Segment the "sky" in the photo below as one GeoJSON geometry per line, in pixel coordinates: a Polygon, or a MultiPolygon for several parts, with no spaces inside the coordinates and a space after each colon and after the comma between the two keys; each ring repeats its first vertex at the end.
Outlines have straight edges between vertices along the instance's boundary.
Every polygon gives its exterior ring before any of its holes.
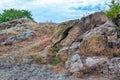
{"type": "Polygon", "coordinates": [[[104,10],[108,9],[106,5],[104,4],[109,2],[112,0],[0,0],[0,12],[1,14],[4,9],[12,9],[10,8],[19,9],[23,9],[31,11],[32,14],[35,21],[40,22],[47,22],[45,21],[52,22],[50,21],[54,22],[58,22],[57,23],[63,22],[68,20],[79,19],[84,16],[95,12],[99,11],[101,10],[99,9],[104,10]]]}

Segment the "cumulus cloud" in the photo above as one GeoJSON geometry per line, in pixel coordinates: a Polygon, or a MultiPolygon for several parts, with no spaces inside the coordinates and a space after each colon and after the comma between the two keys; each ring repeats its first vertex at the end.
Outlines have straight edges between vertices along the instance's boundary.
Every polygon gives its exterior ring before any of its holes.
{"type": "Polygon", "coordinates": [[[83,15],[98,11],[98,7],[103,7],[105,6],[105,2],[109,2],[111,0],[88,0],[90,1],[86,0],[0,0],[0,12],[5,9],[13,8],[18,9],[26,9],[31,11],[35,20],[39,22],[39,21],[43,21],[43,22],[48,20],[57,21],[55,22],[60,22],[72,19],[81,18],[82,15],[83,17],[83,15]]]}

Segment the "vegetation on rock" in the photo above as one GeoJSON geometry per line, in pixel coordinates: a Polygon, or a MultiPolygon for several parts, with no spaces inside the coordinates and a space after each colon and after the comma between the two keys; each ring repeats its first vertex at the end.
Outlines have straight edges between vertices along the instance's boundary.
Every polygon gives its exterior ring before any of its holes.
{"type": "Polygon", "coordinates": [[[21,10],[13,9],[9,9],[7,10],[3,10],[3,12],[4,13],[0,14],[0,23],[10,21],[16,19],[23,18],[27,18],[33,20],[31,12],[27,10],[21,10]]]}
{"type": "Polygon", "coordinates": [[[117,1],[113,0],[112,0],[110,4],[106,4],[108,5],[110,9],[105,12],[108,17],[111,18],[116,18],[118,16],[116,15],[120,13],[120,0],[115,0],[117,1]]]}
{"type": "Polygon", "coordinates": [[[108,5],[110,9],[105,12],[107,16],[108,17],[112,19],[114,19],[114,21],[116,25],[117,33],[117,34],[120,39],[120,25],[118,23],[117,25],[116,23],[120,22],[117,20],[120,20],[118,14],[120,15],[120,0],[111,0],[111,3],[110,4],[106,4],[108,5]]]}
{"type": "Polygon", "coordinates": [[[52,52],[55,53],[59,51],[59,48],[55,46],[53,47],[52,48],[52,52]]]}
{"type": "Polygon", "coordinates": [[[52,63],[50,64],[54,66],[58,64],[58,58],[57,57],[53,57],[53,58],[50,63],[52,63]]]}

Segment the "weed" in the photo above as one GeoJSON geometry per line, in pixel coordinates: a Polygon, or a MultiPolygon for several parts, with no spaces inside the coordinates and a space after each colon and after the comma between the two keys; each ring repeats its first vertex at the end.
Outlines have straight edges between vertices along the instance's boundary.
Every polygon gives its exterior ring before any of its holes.
{"type": "Polygon", "coordinates": [[[59,51],[59,48],[55,46],[53,47],[52,48],[52,52],[55,53],[59,51]]]}
{"type": "Polygon", "coordinates": [[[58,59],[57,57],[53,57],[50,63],[51,65],[56,66],[57,65],[59,60],[58,59]]]}

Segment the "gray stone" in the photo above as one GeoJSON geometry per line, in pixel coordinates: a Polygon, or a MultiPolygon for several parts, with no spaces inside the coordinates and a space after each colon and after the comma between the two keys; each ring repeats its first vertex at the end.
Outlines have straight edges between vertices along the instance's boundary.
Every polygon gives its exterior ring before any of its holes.
{"type": "Polygon", "coordinates": [[[99,64],[101,64],[105,62],[107,62],[108,58],[106,57],[99,57],[95,56],[97,57],[93,56],[95,57],[87,57],[85,61],[86,61],[85,65],[86,63],[86,66],[91,67],[93,67],[99,64]]]}
{"type": "Polygon", "coordinates": [[[83,64],[79,55],[77,54],[75,54],[71,56],[65,63],[65,67],[68,71],[72,72],[76,72],[81,70],[83,68],[83,64]]]}

